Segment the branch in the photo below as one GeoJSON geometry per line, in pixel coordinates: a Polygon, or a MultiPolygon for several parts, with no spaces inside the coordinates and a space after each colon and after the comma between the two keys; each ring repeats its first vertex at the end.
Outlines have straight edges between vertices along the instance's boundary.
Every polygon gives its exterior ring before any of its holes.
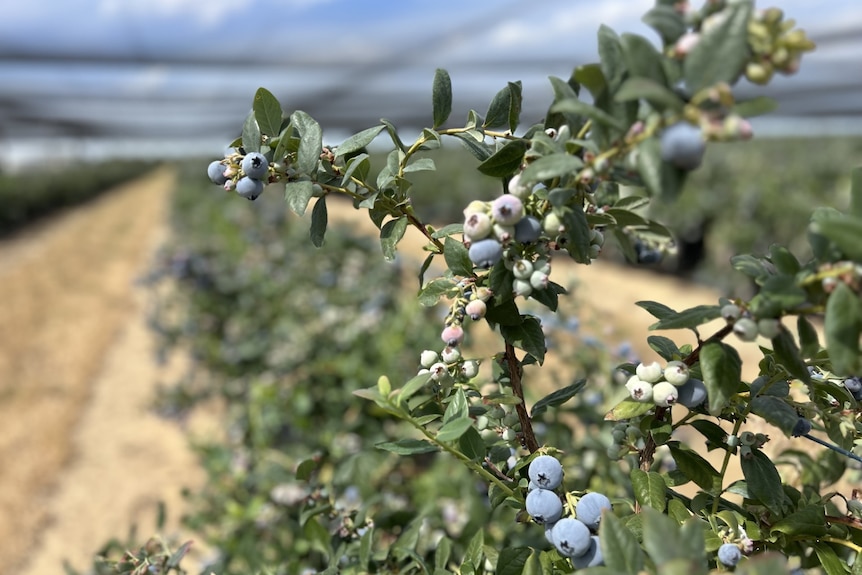
{"type": "Polygon", "coordinates": [[[512,388],[514,393],[521,401],[516,405],[516,409],[521,426],[522,440],[523,445],[532,453],[538,450],[539,446],[532,428],[530,415],[527,412],[521,380],[522,371],[521,366],[517,359],[514,346],[507,342],[505,343],[505,357],[507,362],[512,388]]]}

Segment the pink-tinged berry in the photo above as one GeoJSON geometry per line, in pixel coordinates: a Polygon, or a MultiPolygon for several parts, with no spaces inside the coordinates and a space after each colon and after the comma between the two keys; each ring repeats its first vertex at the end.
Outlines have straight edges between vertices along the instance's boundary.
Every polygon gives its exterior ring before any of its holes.
{"type": "Polygon", "coordinates": [[[492,222],[490,217],[484,212],[473,213],[466,217],[463,228],[463,232],[465,236],[469,237],[470,241],[480,240],[485,238],[492,232],[492,222]]]}
{"type": "Polygon", "coordinates": [[[491,206],[492,216],[496,223],[506,226],[514,226],[523,216],[523,203],[519,198],[511,194],[506,194],[495,199],[491,206]]]}
{"type": "Polygon", "coordinates": [[[530,285],[536,290],[543,290],[547,288],[549,282],[549,278],[548,274],[543,272],[544,271],[534,270],[529,279],[530,285]]]}
{"type": "Polygon", "coordinates": [[[499,223],[494,223],[492,229],[494,237],[502,244],[508,244],[515,236],[515,226],[503,225],[499,223]]]}
{"type": "Polygon", "coordinates": [[[442,331],[441,336],[442,341],[449,347],[456,347],[462,343],[464,339],[464,331],[459,325],[449,325],[442,331]]]}
{"type": "Polygon", "coordinates": [[[674,55],[677,57],[684,57],[697,45],[700,39],[700,34],[693,32],[689,32],[680,37],[674,45],[674,55]]]}
{"type": "Polygon", "coordinates": [[[487,310],[487,305],[482,299],[476,299],[469,302],[465,307],[465,312],[473,321],[478,320],[484,317],[487,310]]]}

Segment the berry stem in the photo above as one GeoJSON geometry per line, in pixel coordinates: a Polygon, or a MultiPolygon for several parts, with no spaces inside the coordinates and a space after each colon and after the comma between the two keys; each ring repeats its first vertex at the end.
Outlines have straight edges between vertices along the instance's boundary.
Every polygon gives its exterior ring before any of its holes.
{"type": "MultiPolygon", "coordinates": [[[[723,481],[726,474],[730,459],[733,450],[729,445],[725,445],[725,452],[720,471],[721,485],[719,486],[720,490],[718,495],[713,499],[712,513],[717,514],[720,500],[720,494],[723,489],[723,481]]],[[[738,417],[735,423],[731,435],[738,436],[745,417],[738,417]]]]}
{"type": "Polygon", "coordinates": [[[847,450],[816,437],[809,434],[805,434],[800,437],[808,439],[853,460],[862,463],[862,457],[860,457],[847,450]]]}
{"type": "Polygon", "coordinates": [[[540,449],[531,424],[531,420],[527,412],[521,380],[522,370],[520,363],[517,358],[514,346],[508,342],[505,343],[505,356],[507,364],[513,392],[521,401],[515,405],[521,427],[523,444],[531,454],[540,449]]]}

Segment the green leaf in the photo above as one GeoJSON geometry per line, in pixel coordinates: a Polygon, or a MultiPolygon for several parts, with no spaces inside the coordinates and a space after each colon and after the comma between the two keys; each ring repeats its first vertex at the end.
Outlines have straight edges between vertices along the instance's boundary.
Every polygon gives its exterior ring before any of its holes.
{"type": "Polygon", "coordinates": [[[450,400],[444,413],[443,420],[444,424],[456,419],[461,419],[469,417],[469,406],[463,389],[458,388],[452,396],[450,396],[450,400]]]}
{"type": "Polygon", "coordinates": [[[683,74],[688,89],[693,93],[721,82],[732,84],[738,79],[750,54],[748,43],[748,25],[754,4],[749,0],[729,4],[722,12],[724,19],[717,25],[702,33],[699,41],[686,57],[683,64],[683,74]]]}
{"type": "Polygon", "coordinates": [[[314,472],[318,467],[318,461],[313,458],[309,458],[300,462],[296,469],[296,479],[300,481],[308,481],[314,472]]]}
{"type": "Polygon", "coordinates": [[[601,533],[600,542],[602,554],[606,566],[611,570],[623,573],[638,573],[645,567],[639,543],[636,537],[622,522],[614,513],[608,513],[603,516],[601,523],[601,533]]]}
{"type": "Polygon", "coordinates": [[[778,336],[772,339],[772,344],[776,359],[787,371],[791,376],[804,382],[810,381],[810,374],[791,333],[786,328],[782,327],[778,336]]]}
{"type": "Polygon", "coordinates": [[[718,425],[709,420],[699,419],[689,423],[691,426],[707,439],[706,445],[708,450],[710,450],[721,447],[724,445],[727,432],[718,425]]]}
{"type": "Polygon", "coordinates": [[[854,216],[849,216],[833,210],[822,210],[814,213],[810,227],[817,233],[829,239],[848,257],[858,261],[862,261],[862,246],[858,240],[862,235],[862,218],[854,216]]]}
{"type": "Polygon", "coordinates": [[[781,477],[771,460],[761,450],[752,450],[750,457],[740,457],[741,468],[747,484],[749,496],[761,503],[777,515],[781,515],[784,499],[781,477]]]}
{"type": "Polygon", "coordinates": [[[797,330],[799,337],[802,357],[807,358],[813,358],[820,350],[820,346],[818,332],[810,321],[805,316],[801,315],[797,319],[797,330]]]}
{"type": "Polygon", "coordinates": [[[648,312],[655,317],[660,320],[678,315],[678,312],[667,306],[658,302],[647,300],[642,300],[634,303],[648,312]]]}
{"type": "Polygon", "coordinates": [[[314,193],[313,184],[310,180],[299,180],[287,182],[285,186],[285,195],[287,203],[290,209],[300,216],[303,216],[307,208],[307,206],[314,193]]]}
{"type": "Polygon", "coordinates": [[[771,113],[777,109],[778,105],[777,101],[772,98],[764,96],[757,96],[750,99],[736,102],[732,109],[733,113],[748,118],[771,113]]]}
{"type": "Polygon", "coordinates": [[[672,560],[680,557],[680,551],[677,546],[669,543],[677,541],[679,534],[679,526],[674,520],[651,508],[644,508],[643,513],[643,544],[644,548],[661,573],[665,573],[664,564],[672,560]]]}
{"type": "Polygon", "coordinates": [[[437,548],[435,552],[435,570],[446,570],[451,556],[452,548],[452,543],[450,539],[444,536],[437,544],[437,548]]]}
{"type": "Polygon", "coordinates": [[[478,166],[478,170],[484,174],[493,177],[507,177],[515,173],[521,165],[523,158],[528,146],[528,141],[519,139],[510,141],[499,150],[485,160],[478,166]]]}
{"type": "Polygon", "coordinates": [[[579,114],[588,118],[599,124],[614,128],[620,131],[625,131],[626,127],[622,122],[610,114],[597,107],[577,99],[566,99],[558,102],[551,106],[551,112],[579,114]]]}
{"type": "Polygon", "coordinates": [[[488,322],[500,325],[509,325],[511,326],[518,325],[522,322],[520,311],[515,303],[511,298],[502,302],[498,303],[494,300],[489,301],[487,307],[485,317],[488,322]]]}
{"type": "Polygon", "coordinates": [[[253,109],[257,122],[262,133],[272,137],[277,136],[280,132],[283,119],[281,105],[275,96],[266,89],[261,87],[257,91],[254,97],[253,105],[253,109]]]}
{"type": "MultiPolygon", "coordinates": [[[[600,69],[612,93],[617,89],[622,82],[627,72],[625,65],[623,50],[619,37],[615,31],[602,23],[599,29],[598,34],[598,50],[600,58],[600,69]]],[[[594,97],[598,94],[592,90],[590,90],[594,97]]],[[[589,89],[589,85],[584,83],[589,89]]]]}
{"type": "Polygon", "coordinates": [[[665,337],[652,335],[647,338],[648,345],[652,349],[667,361],[671,361],[680,354],[679,349],[673,341],[665,337]]]}
{"type": "Polygon", "coordinates": [[[749,277],[756,279],[769,275],[763,261],[760,259],[748,254],[733,256],[730,261],[733,268],[749,277]]]}
{"type": "Polygon", "coordinates": [[[858,218],[862,218],[862,166],[851,169],[851,196],[850,213],[858,218]]]}
{"type": "MultiPolygon", "coordinates": [[[[354,175],[358,179],[364,181],[370,172],[371,164],[368,154],[364,153],[360,153],[348,160],[342,178],[341,184],[346,185],[354,175]]],[[[373,200],[371,205],[373,207],[373,200]]]]}
{"type": "Polygon", "coordinates": [[[254,110],[246,117],[242,130],[242,147],[246,153],[253,152],[259,152],[261,148],[261,131],[255,116],[254,110]]]}
{"type": "Polygon", "coordinates": [[[478,528],[475,534],[471,539],[464,554],[462,565],[462,571],[465,564],[469,564],[477,572],[483,565],[484,529],[478,528]]]}
{"type": "Polygon", "coordinates": [[[522,108],[522,102],[523,98],[522,93],[522,84],[521,80],[516,82],[509,82],[508,85],[511,95],[508,113],[508,127],[510,132],[514,133],[520,122],[520,115],[522,108]]]}
{"type": "Polygon", "coordinates": [[[382,125],[378,125],[364,130],[351,136],[337,147],[335,151],[336,158],[351,154],[362,150],[374,140],[386,127],[382,125]]]}
{"type": "Polygon", "coordinates": [[[430,158],[419,158],[409,163],[403,170],[404,173],[408,173],[422,171],[436,171],[436,166],[434,160],[430,158]]]}
{"type": "Polygon", "coordinates": [[[540,158],[530,163],[522,173],[521,178],[523,182],[538,182],[555,178],[561,178],[575,174],[579,170],[584,166],[583,160],[579,157],[567,154],[551,154],[540,158]]]}
{"type": "MultiPolygon", "coordinates": [[[[588,89],[594,99],[604,92],[607,87],[606,78],[599,64],[589,64],[576,67],[573,74],[574,80],[588,89]]],[[[571,95],[572,98],[578,97],[576,92],[571,95]]],[[[555,102],[562,99],[564,98],[556,98],[555,102]]]]}
{"type": "Polygon", "coordinates": [[[398,391],[397,399],[398,403],[402,403],[406,401],[417,392],[427,385],[430,380],[430,375],[426,373],[418,374],[406,382],[398,391]]]}
{"type": "Polygon", "coordinates": [[[410,455],[434,452],[440,450],[437,446],[425,440],[413,439],[402,439],[394,442],[383,442],[375,444],[376,448],[401,455],[410,455]]]}
{"type": "Polygon", "coordinates": [[[781,533],[793,537],[807,536],[818,537],[825,535],[828,530],[827,526],[825,508],[821,505],[807,505],[781,519],[770,528],[771,533],[781,533]]]}
{"type": "Polygon", "coordinates": [[[606,415],[604,419],[610,421],[622,421],[637,417],[646,413],[656,406],[651,402],[638,402],[630,397],[626,397],[621,401],[606,415]]]}
{"type": "MultiPolygon", "coordinates": [[[[363,534],[360,539],[359,560],[359,566],[361,570],[365,571],[368,569],[368,565],[371,555],[374,529],[370,526],[363,534]]],[[[438,544],[438,548],[446,538],[444,537],[438,544]]]]}
{"type": "Polygon", "coordinates": [[[590,263],[589,251],[590,243],[590,231],[585,213],[579,202],[571,205],[560,208],[555,208],[554,211],[560,218],[563,223],[568,239],[566,249],[575,261],[586,264],[590,263]]]}
{"type": "Polygon", "coordinates": [[[631,471],[630,477],[635,498],[641,506],[655,509],[661,512],[665,511],[666,503],[666,492],[667,486],[664,480],[660,474],[656,472],[647,472],[636,468],[631,471]]]}
{"type": "Polygon", "coordinates": [[[484,441],[475,427],[471,427],[464,432],[459,439],[459,450],[470,459],[474,461],[483,461],[486,455],[486,449],[484,441]]]}
{"type": "Polygon", "coordinates": [[[508,123],[509,115],[509,110],[512,99],[512,93],[509,85],[497,92],[490,104],[485,116],[483,127],[488,128],[494,128],[504,126],[508,123]]]}
{"type": "Polygon", "coordinates": [[[824,543],[815,543],[813,546],[820,565],[827,575],[846,575],[846,570],[843,562],[838,556],[832,547],[824,543]]]}
{"type": "Polygon", "coordinates": [[[478,140],[469,134],[458,133],[453,135],[464,144],[464,145],[473,156],[481,162],[483,162],[492,156],[492,148],[488,145],[478,140]]]}
{"type": "Polygon", "coordinates": [[[500,332],[506,341],[516,347],[525,351],[531,355],[541,364],[544,359],[546,349],[545,344],[545,336],[542,330],[540,321],[536,318],[531,316],[522,316],[523,320],[520,324],[511,326],[505,325],[500,325],[500,332]]]}
{"type": "Polygon", "coordinates": [[[643,180],[645,186],[651,195],[669,201],[676,199],[682,189],[687,173],[676,168],[669,163],[662,160],[659,138],[649,138],[641,143],[638,147],[638,155],[637,160],[638,172],[643,180]]]}
{"type": "Polygon", "coordinates": [[[676,111],[681,111],[684,106],[683,100],[672,91],[655,81],[648,78],[638,77],[634,77],[626,80],[615,94],[614,98],[618,101],[624,101],[644,99],[660,112],[668,109],[676,111]]]}
{"type": "Polygon", "coordinates": [[[498,305],[513,299],[512,285],[514,278],[513,272],[507,269],[504,262],[500,261],[492,267],[489,280],[489,287],[494,294],[494,302],[498,305]]]}
{"type": "Polygon", "coordinates": [[[396,219],[392,219],[388,221],[382,226],[380,237],[384,258],[388,261],[394,260],[396,252],[396,247],[398,243],[403,237],[409,221],[405,215],[396,219]]]}
{"type": "Polygon", "coordinates": [[[801,266],[796,257],[786,248],[776,244],[772,244],[769,249],[769,258],[779,273],[789,275],[793,275],[800,271],[801,266]]]}
{"type": "Polygon", "coordinates": [[[675,315],[669,315],[661,319],[649,327],[650,330],[673,329],[694,328],[721,316],[721,307],[716,305],[700,305],[676,313],[675,315]]]}
{"type": "Polygon", "coordinates": [[[312,212],[310,234],[311,241],[315,247],[321,247],[324,242],[324,238],[328,222],[328,215],[325,197],[321,197],[316,202],[312,212]]]}
{"type": "Polygon", "coordinates": [[[559,389],[545,396],[535,403],[531,410],[531,417],[535,417],[547,410],[548,407],[556,407],[564,403],[573,397],[585,387],[586,383],[586,379],[580,379],[574,383],[561,389],[559,389]]]}
{"type": "Polygon", "coordinates": [[[444,124],[450,115],[452,106],[452,89],[451,78],[446,70],[438,68],[435,72],[432,89],[433,128],[436,128],[444,124]]]}
{"type": "Polygon", "coordinates": [[[466,431],[472,427],[473,421],[470,417],[461,417],[463,418],[454,419],[444,424],[437,432],[436,439],[441,442],[449,442],[460,438],[466,431]]]}
{"type": "Polygon", "coordinates": [[[450,237],[447,237],[444,244],[444,258],[449,269],[454,275],[468,277],[473,275],[473,264],[469,257],[469,252],[463,243],[450,237]]]}
{"type": "Polygon", "coordinates": [[[291,116],[291,123],[297,130],[301,138],[296,163],[298,169],[301,173],[312,174],[316,171],[322,149],[322,131],[319,125],[313,118],[303,111],[297,110],[291,116]]]}
{"type": "Polygon", "coordinates": [[[687,26],[684,18],[680,12],[671,6],[665,5],[657,5],[646,13],[641,20],[656,31],[662,39],[665,46],[671,46],[686,32],[687,26]]]}
{"type": "Polygon", "coordinates": [[[741,360],[737,351],[728,345],[720,342],[712,342],[704,345],[700,353],[700,363],[704,383],[707,389],[708,401],[708,410],[711,415],[717,415],[728,405],[730,397],[736,393],[741,377],[741,360]]]}
{"type": "Polygon", "coordinates": [[[521,575],[525,565],[532,551],[529,547],[504,547],[500,552],[497,562],[497,575],[521,575]]]}
{"type": "Polygon", "coordinates": [[[825,332],[826,346],[835,373],[845,375],[857,373],[860,367],[859,362],[859,339],[862,328],[862,305],[853,290],[843,282],[839,282],[829,297],[826,305],[825,322],[825,332]]]}
{"type": "Polygon", "coordinates": [[[625,59],[630,77],[639,77],[647,79],[662,87],[668,85],[662,62],[662,56],[649,40],[637,34],[626,33],[621,36],[621,42],[625,59]]]}
{"type": "Polygon", "coordinates": [[[720,480],[720,475],[712,466],[708,461],[694,451],[674,441],[667,444],[678,469],[687,477],[700,487],[706,491],[712,491],[716,484],[717,480],[720,480]]]}
{"type": "Polygon", "coordinates": [[[435,306],[442,297],[449,297],[457,293],[456,284],[454,280],[447,278],[436,278],[423,287],[419,294],[418,299],[420,305],[427,307],[435,306]]]}

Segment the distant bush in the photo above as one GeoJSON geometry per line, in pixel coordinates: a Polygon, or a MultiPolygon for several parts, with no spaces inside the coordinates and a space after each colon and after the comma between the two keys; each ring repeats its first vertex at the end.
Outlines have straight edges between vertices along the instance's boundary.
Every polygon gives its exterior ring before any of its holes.
{"type": "Polygon", "coordinates": [[[112,160],[101,163],[88,163],[56,169],[44,169],[40,167],[35,175],[30,169],[27,173],[0,174],[0,236],[11,233],[40,218],[64,208],[82,203],[105,192],[113,186],[138,176],[152,167],[152,163],[140,161],[122,161],[112,160]]]}

